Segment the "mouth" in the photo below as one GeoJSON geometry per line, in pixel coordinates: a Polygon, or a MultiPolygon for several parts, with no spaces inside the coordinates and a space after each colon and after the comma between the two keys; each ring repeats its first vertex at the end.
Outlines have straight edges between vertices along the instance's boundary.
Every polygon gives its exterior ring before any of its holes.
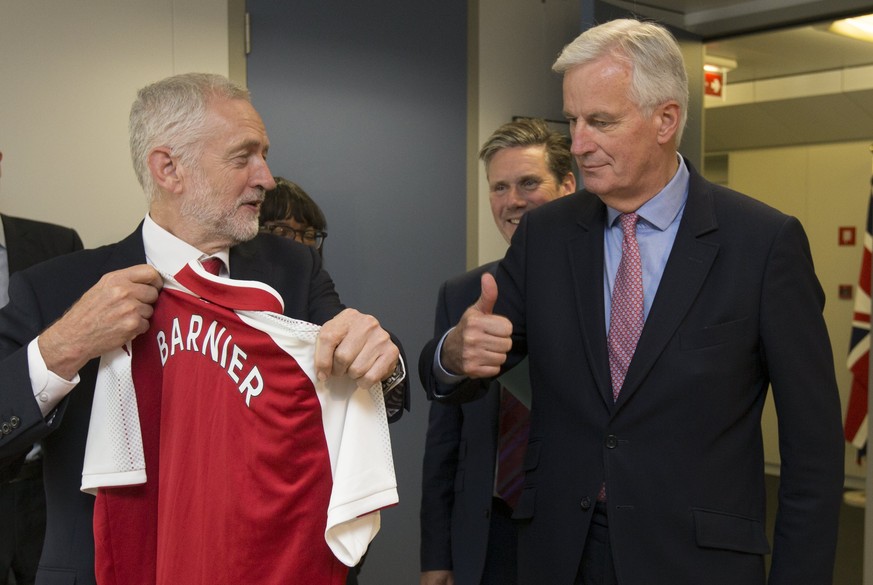
{"type": "Polygon", "coordinates": [[[607,164],[598,162],[590,161],[583,162],[577,162],[579,168],[581,172],[593,172],[598,170],[608,165],[607,164]]]}
{"type": "Polygon", "coordinates": [[[259,212],[261,204],[263,203],[263,197],[259,197],[259,198],[246,201],[240,203],[240,207],[246,207],[256,212],[259,212]]]}

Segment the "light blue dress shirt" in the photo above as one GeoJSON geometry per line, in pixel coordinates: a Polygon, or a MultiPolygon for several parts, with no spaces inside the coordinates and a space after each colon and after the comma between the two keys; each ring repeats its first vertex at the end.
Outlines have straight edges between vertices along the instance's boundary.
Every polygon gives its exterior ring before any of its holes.
{"type": "MultiPolygon", "coordinates": [[[[668,184],[656,195],[636,211],[639,218],[636,234],[642,263],[644,298],[644,316],[647,318],[650,310],[672,248],[688,195],[689,172],[683,159],[679,156],[679,168],[668,184]]],[[[604,231],[604,297],[607,333],[610,325],[611,295],[621,257],[623,234],[618,218],[622,213],[607,206],[607,227],[604,231]]]]}
{"type": "MultiPolygon", "coordinates": [[[[674,176],[662,190],[637,210],[640,219],[637,225],[637,237],[642,263],[644,295],[644,317],[648,316],[674,242],[687,199],[690,174],[684,160],[680,155],[678,169],[674,176]]],[[[623,235],[619,220],[620,212],[607,206],[607,226],[604,232],[604,298],[607,333],[610,325],[611,295],[621,255],[623,235]]],[[[442,346],[449,329],[438,344],[434,359],[433,373],[439,382],[445,384],[454,384],[466,378],[445,370],[439,360],[442,346]]]]}

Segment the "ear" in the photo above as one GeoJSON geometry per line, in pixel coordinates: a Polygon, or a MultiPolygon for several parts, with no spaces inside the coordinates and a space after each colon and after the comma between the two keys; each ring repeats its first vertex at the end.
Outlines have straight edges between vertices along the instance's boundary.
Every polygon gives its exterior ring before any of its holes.
{"type": "Polygon", "coordinates": [[[156,147],[148,154],[148,168],[157,186],[163,191],[177,194],[181,192],[183,185],[177,158],[173,156],[169,148],[165,147],[156,147]]]}
{"type": "Polygon", "coordinates": [[[568,195],[573,193],[577,190],[576,187],[576,177],[572,172],[568,172],[561,182],[560,189],[562,195],[568,195]]]}
{"type": "Polygon", "coordinates": [[[680,107],[677,101],[668,101],[660,106],[655,113],[657,128],[657,135],[658,143],[662,145],[674,139],[678,131],[680,122],[680,107]]]}

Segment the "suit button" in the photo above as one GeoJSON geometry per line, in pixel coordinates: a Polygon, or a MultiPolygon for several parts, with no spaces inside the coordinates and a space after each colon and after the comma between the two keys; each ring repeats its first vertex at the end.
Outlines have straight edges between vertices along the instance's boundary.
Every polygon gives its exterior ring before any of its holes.
{"type": "Polygon", "coordinates": [[[12,425],[8,422],[4,422],[0,427],[0,431],[3,435],[7,435],[11,433],[12,429],[12,425]]]}
{"type": "Polygon", "coordinates": [[[10,422],[13,429],[17,428],[20,424],[20,418],[14,415],[10,418],[10,422]]]}
{"type": "Polygon", "coordinates": [[[609,449],[613,449],[617,447],[618,445],[618,441],[617,437],[613,435],[610,435],[606,437],[605,446],[609,449]]]}
{"type": "Polygon", "coordinates": [[[586,496],[581,499],[580,506],[583,511],[588,511],[591,507],[591,499],[587,496],[586,496]]]}

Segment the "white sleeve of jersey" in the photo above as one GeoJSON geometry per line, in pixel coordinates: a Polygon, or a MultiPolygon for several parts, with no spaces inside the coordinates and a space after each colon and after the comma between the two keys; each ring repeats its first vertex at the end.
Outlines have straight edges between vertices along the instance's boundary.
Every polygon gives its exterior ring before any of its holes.
{"type": "Polygon", "coordinates": [[[238,311],[238,316],[251,326],[267,333],[290,355],[313,382],[322,408],[322,420],[330,458],[333,481],[325,535],[326,542],[339,560],[350,567],[357,564],[380,529],[380,509],[396,504],[398,496],[390,437],[381,382],[369,388],[358,388],[353,380],[347,377],[331,377],[323,382],[317,381],[314,370],[314,355],[318,326],[274,313],[238,311]]]}
{"type": "Polygon", "coordinates": [[[125,347],[114,350],[101,357],[93,402],[83,467],[81,491],[96,495],[98,487],[145,484],[146,474],[141,432],[136,397],[131,372],[131,350],[129,341],[125,347]]]}

